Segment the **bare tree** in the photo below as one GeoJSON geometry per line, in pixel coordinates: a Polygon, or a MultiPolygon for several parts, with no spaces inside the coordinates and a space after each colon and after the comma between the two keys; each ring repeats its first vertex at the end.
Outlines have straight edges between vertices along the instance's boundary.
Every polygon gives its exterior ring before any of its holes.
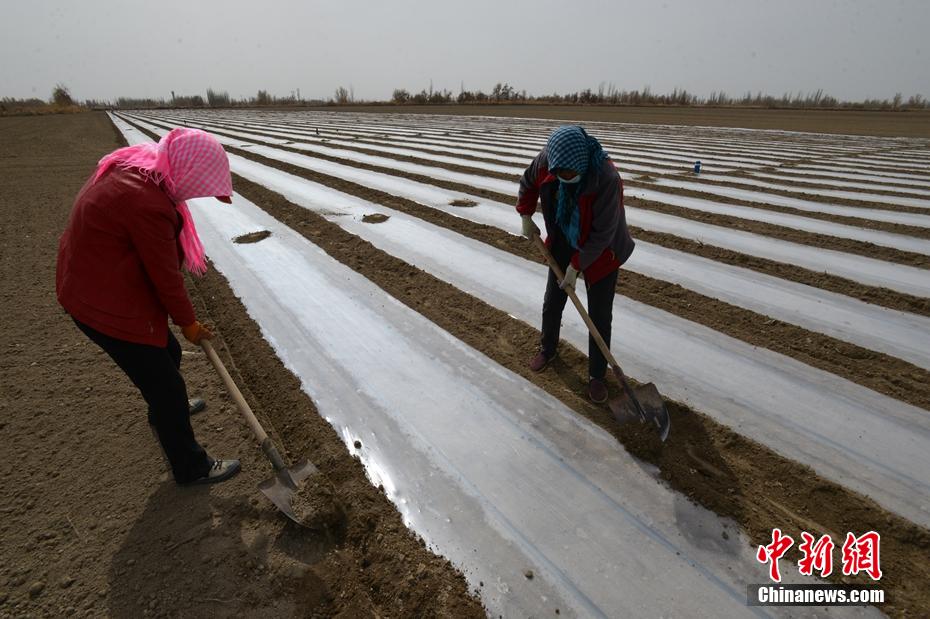
{"type": "Polygon", "coordinates": [[[52,102],[58,105],[67,106],[74,105],[74,102],[67,87],[63,83],[58,83],[54,88],[52,94],[52,102]]]}
{"type": "Polygon", "coordinates": [[[211,88],[208,88],[206,92],[207,96],[207,102],[211,107],[226,106],[230,105],[230,97],[227,91],[215,91],[211,88]]]}

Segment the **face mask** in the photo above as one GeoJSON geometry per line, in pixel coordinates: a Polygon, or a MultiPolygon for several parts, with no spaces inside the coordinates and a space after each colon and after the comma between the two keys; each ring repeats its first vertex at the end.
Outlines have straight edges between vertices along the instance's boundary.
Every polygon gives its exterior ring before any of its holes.
{"type": "Polygon", "coordinates": [[[560,182],[568,184],[576,184],[580,181],[581,177],[581,175],[580,174],[568,179],[566,179],[559,177],[560,182]]]}

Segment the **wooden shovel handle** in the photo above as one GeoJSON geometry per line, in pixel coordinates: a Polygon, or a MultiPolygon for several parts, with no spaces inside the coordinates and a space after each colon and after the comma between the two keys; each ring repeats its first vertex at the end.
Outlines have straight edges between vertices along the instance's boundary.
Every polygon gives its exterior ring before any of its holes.
{"type": "Polygon", "coordinates": [[[224,383],[228,392],[230,393],[242,414],[259,442],[263,445],[267,442],[268,436],[258,421],[244,397],[232,378],[229,374],[226,368],[208,339],[202,339],[200,344],[209,359],[224,383]]]}
{"type": "MultiPolygon", "coordinates": [[[[621,375],[623,374],[616,360],[609,349],[574,290],[567,287],[566,292],[578,311],[601,352],[611,365],[619,371],[621,375]]],[[[560,282],[564,279],[564,274],[559,266],[538,234],[533,234],[533,240],[535,244],[560,282]]]]}

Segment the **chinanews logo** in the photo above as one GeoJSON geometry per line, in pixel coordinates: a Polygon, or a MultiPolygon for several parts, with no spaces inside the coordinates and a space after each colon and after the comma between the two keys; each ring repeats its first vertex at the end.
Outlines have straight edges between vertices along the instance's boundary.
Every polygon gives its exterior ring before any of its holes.
{"type": "MultiPolygon", "coordinates": [[[[782,584],[782,569],[780,561],[795,543],[795,539],[776,528],[772,530],[771,543],[757,547],[756,559],[759,563],[768,566],[769,580],[777,585],[762,584],[748,585],[748,601],[750,605],[788,606],[793,605],[864,605],[884,602],[884,591],[875,585],[812,584],[794,585],[782,584]]],[[[882,578],[880,555],[880,534],[874,530],[860,535],[848,532],[840,550],[840,564],[838,568],[844,576],[866,575],[876,583],[882,578]]],[[[805,531],[800,533],[801,543],[797,546],[802,556],[797,562],[798,573],[804,576],[817,575],[825,579],[834,572],[834,553],[836,546],[830,535],[823,535],[819,538],[805,531]]]]}

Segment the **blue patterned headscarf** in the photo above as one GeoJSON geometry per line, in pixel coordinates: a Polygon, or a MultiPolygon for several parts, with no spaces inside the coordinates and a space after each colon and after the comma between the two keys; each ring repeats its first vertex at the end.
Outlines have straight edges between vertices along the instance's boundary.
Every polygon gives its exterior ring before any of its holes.
{"type": "Polygon", "coordinates": [[[554,173],[561,169],[569,169],[581,175],[580,183],[572,184],[559,181],[556,217],[558,224],[573,247],[577,249],[580,235],[580,215],[577,206],[577,197],[581,189],[587,182],[589,172],[597,175],[603,162],[608,156],[596,139],[588,135],[580,126],[565,125],[556,129],[549,138],[546,149],[549,169],[554,173]]]}

